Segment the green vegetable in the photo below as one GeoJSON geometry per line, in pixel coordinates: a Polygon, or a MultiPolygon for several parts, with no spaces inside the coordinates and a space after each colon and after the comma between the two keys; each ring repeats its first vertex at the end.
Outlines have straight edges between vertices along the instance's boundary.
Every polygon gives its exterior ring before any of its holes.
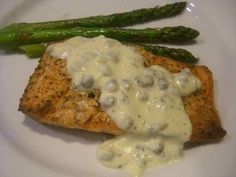
{"type": "Polygon", "coordinates": [[[143,42],[143,43],[147,42],[168,43],[177,43],[186,42],[195,39],[199,34],[199,32],[193,29],[187,27],[181,26],[174,27],[153,28],[139,29],[131,29],[109,28],[79,28],[63,29],[49,30],[35,31],[13,32],[0,32],[0,49],[11,49],[16,48],[23,45],[45,42],[57,41],[65,39],[76,36],[93,37],[101,35],[122,41],[129,42],[143,42]]]}
{"type": "Polygon", "coordinates": [[[48,44],[46,43],[41,43],[39,44],[33,44],[20,46],[19,49],[25,53],[29,58],[34,58],[41,57],[43,54],[48,44]]]}
{"type": "MultiPolygon", "coordinates": [[[[156,45],[152,45],[140,44],[142,45],[137,45],[142,47],[146,50],[156,55],[164,56],[169,57],[176,60],[187,63],[191,63],[192,64],[197,63],[199,59],[195,57],[188,51],[187,50],[178,48],[179,49],[165,47],[156,45]]],[[[26,53],[26,55],[30,58],[32,58],[41,57],[47,46],[47,44],[45,43],[41,43],[39,44],[34,44],[22,46],[19,47],[19,49],[26,53]]]]}
{"type": "Polygon", "coordinates": [[[199,58],[194,57],[191,52],[188,51],[184,49],[178,48],[170,48],[162,46],[152,45],[141,45],[144,49],[156,55],[164,56],[169,57],[176,60],[186,63],[196,64],[199,60],[199,58]]]}
{"type": "Polygon", "coordinates": [[[103,16],[104,15],[82,18],[65,20],[45,22],[33,23],[15,23],[8,26],[0,30],[1,31],[9,32],[10,31],[21,31],[28,30],[33,31],[37,30],[56,29],[62,28],[83,27],[114,27],[132,25],[132,24],[141,23],[152,20],[155,20],[168,17],[174,16],[181,13],[185,8],[186,4],[186,2],[175,2],[177,3],[169,4],[160,7],[148,8],[140,9],[132,11],[103,16]]]}

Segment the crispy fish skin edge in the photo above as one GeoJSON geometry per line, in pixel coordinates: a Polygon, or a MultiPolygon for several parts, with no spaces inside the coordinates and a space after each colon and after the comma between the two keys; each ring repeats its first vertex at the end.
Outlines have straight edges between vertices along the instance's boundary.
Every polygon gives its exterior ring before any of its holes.
{"type": "MultiPolygon", "coordinates": [[[[119,128],[116,125],[105,112],[101,110],[100,106],[97,100],[99,96],[99,91],[95,91],[89,93],[71,89],[70,84],[71,80],[66,70],[66,61],[51,56],[45,52],[33,74],[30,78],[27,86],[21,99],[20,98],[19,110],[29,117],[43,123],[68,128],[82,129],[94,132],[103,132],[115,135],[119,135],[125,132],[119,128]]],[[[178,72],[187,66],[192,72],[196,76],[201,80],[202,85],[200,89],[188,96],[182,98],[186,111],[191,121],[193,129],[189,142],[202,142],[220,140],[226,135],[226,131],[222,128],[220,118],[214,104],[213,79],[212,73],[206,66],[185,64],[166,57],[157,56],[150,53],[139,47],[136,47],[138,52],[143,55],[147,66],[158,64],[164,67],[171,72],[178,72]]]]}

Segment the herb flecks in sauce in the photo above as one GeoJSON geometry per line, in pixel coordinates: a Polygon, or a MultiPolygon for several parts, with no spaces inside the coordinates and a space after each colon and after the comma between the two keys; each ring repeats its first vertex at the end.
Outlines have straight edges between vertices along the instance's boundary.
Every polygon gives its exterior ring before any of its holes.
{"type": "Polygon", "coordinates": [[[75,37],[62,43],[54,44],[48,48],[50,54],[59,58],[66,58],[68,71],[72,79],[74,89],[89,91],[95,89],[100,89],[101,93],[99,101],[103,109],[117,125],[120,128],[126,130],[127,133],[104,142],[97,148],[97,158],[103,165],[114,168],[122,168],[127,172],[134,176],[140,176],[143,172],[145,168],[164,164],[181,157],[184,142],[189,140],[192,130],[191,123],[184,109],[181,97],[189,94],[200,88],[201,82],[186,68],[178,73],[171,73],[164,68],[157,65],[146,68],[144,64],[144,58],[132,47],[126,46],[115,40],[101,36],[93,38],[75,37]]]}

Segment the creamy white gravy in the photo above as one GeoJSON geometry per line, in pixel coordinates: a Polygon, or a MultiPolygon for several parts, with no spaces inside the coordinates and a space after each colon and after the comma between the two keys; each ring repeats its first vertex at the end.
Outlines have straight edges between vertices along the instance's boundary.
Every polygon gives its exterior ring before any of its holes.
{"type": "Polygon", "coordinates": [[[67,69],[72,79],[72,88],[80,90],[88,90],[101,89],[101,94],[99,100],[102,108],[120,128],[126,130],[127,133],[104,142],[97,148],[97,158],[104,166],[115,168],[121,168],[130,174],[136,177],[140,176],[146,167],[158,166],[173,161],[181,156],[184,143],[189,140],[192,130],[191,122],[185,111],[181,96],[185,96],[200,88],[201,82],[191,72],[187,67],[178,73],[171,73],[164,68],[157,65],[149,67],[145,67],[143,57],[137,52],[135,48],[123,45],[118,41],[100,36],[93,38],[75,37],[65,41],[66,42],[51,45],[48,49],[51,55],[67,60],[67,69]]]}

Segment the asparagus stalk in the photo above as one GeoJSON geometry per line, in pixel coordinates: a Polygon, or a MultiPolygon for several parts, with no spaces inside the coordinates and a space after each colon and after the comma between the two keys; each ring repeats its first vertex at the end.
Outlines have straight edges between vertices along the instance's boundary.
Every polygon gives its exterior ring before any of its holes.
{"type": "Polygon", "coordinates": [[[147,21],[170,17],[173,16],[180,14],[185,8],[186,4],[186,2],[176,2],[176,3],[164,5],[165,6],[150,8],[145,8],[127,12],[103,16],[104,15],[82,18],[65,20],[55,21],[44,22],[32,23],[15,23],[10,25],[6,27],[1,30],[0,31],[5,31],[5,32],[9,31],[30,30],[34,31],[36,30],[55,29],[64,28],[79,27],[77,26],[84,27],[117,27],[130,25],[138,23],[142,23],[147,21]]]}
{"type": "Polygon", "coordinates": [[[180,48],[170,48],[162,46],[152,45],[141,45],[144,49],[156,55],[158,55],[172,58],[173,59],[186,63],[194,64],[198,62],[199,60],[199,58],[195,57],[192,53],[184,49],[180,48]]]}
{"type": "Polygon", "coordinates": [[[81,28],[59,29],[53,30],[35,31],[13,32],[4,32],[0,33],[0,49],[11,49],[16,48],[23,45],[38,43],[45,42],[57,41],[65,39],[76,36],[93,37],[100,35],[102,35],[122,41],[129,42],[146,42],[169,43],[177,43],[186,42],[194,39],[199,35],[198,31],[187,27],[181,26],[177,26],[175,27],[152,28],[140,29],[131,29],[109,28],[81,28]]]}
{"type": "Polygon", "coordinates": [[[48,45],[47,43],[41,43],[37,44],[32,44],[20,46],[19,46],[18,50],[19,49],[25,53],[29,58],[34,58],[41,57],[43,54],[45,50],[48,45]]]}
{"type": "MultiPolygon", "coordinates": [[[[137,46],[143,47],[146,50],[156,55],[164,56],[169,57],[176,60],[187,63],[191,63],[192,64],[197,63],[199,59],[195,57],[188,51],[184,49],[178,48],[179,49],[174,48],[170,48],[156,45],[151,45],[141,44],[137,46]]],[[[35,44],[20,46],[19,49],[23,51],[29,58],[33,58],[40,57],[42,56],[48,44],[46,43],[41,43],[39,44],[35,44]]]]}

